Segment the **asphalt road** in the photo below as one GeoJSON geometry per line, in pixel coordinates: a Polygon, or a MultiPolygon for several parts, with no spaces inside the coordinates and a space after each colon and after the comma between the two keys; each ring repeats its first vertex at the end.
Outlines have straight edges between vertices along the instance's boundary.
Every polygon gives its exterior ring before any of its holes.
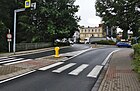
{"type": "Polygon", "coordinates": [[[62,64],[54,67],[47,70],[41,70],[35,71],[35,72],[25,76],[15,79],[11,81],[0,84],[0,91],[91,91],[91,90],[95,83],[98,78],[99,75],[99,73],[97,77],[87,77],[90,72],[98,65],[101,65],[105,59],[112,51],[117,50],[117,48],[107,48],[103,49],[98,49],[89,51],[65,62],[62,64]],[[81,66],[82,65],[86,65],[85,69],[81,71],[78,75],[74,75],[68,74],[81,66]],[[63,69],[60,68],[64,67],[65,65],[66,69],[61,72],[55,73],[58,71],[63,69]],[[66,65],[68,66],[69,64],[73,64],[71,67],[66,67],[66,65]]]}
{"type": "MultiPolygon", "coordinates": [[[[19,56],[16,57],[20,58],[33,59],[39,58],[47,56],[54,55],[55,54],[54,50],[52,51],[53,50],[49,51],[46,51],[38,53],[30,54],[19,56]]],[[[82,50],[90,48],[90,46],[85,44],[75,44],[69,47],[60,49],[60,53],[64,53],[76,51],[82,50]]]]}

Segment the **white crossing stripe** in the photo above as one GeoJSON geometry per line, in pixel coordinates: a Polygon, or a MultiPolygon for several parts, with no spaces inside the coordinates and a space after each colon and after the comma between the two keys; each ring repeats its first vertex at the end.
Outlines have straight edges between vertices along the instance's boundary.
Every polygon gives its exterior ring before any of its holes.
{"type": "Polygon", "coordinates": [[[97,77],[103,66],[99,65],[96,65],[93,69],[87,76],[88,77],[92,77],[97,78],[97,77]]]}
{"type": "Polygon", "coordinates": [[[19,63],[29,61],[33,59],[25,59],[27,60],[23,60],[10,63],[4,64],[5,65],[10,65],[19,63]]]}
{"type": "Polygon", "coordinates": [[[81,72],[87,67],[90,65],[86,64],[83,64],[68,74],[73,75],[77,75],[81,72]]]}
{"type": "Polygon", "coordinates": [[[25,58],[16,58],[18,59],[9,60],[0,62],[1,63],[13,62],[14,61],[23,60],[25,58]]]}
{"type": "Polygon", "coordinates": [[[16,59],[12,57],[6,57],[8,58],[4,58],[0,59],[0,61],[11,60],[12,59],[16,59]]]}
{"type": "Polygon", "coordinates": [[[56,66],[63,64],[65,62],[58,62],[56,63],[42,68],[37,69],[39,70],[43,70],[41,71],[47,70],[56,66]]]}
{"type": "Polygon", "coordinates": [[[65,70],[77,64],[75,63],[70,63],[66,65],[61,67],[56,70],[51,71],[53,72],[60,73],[65,70]]]}

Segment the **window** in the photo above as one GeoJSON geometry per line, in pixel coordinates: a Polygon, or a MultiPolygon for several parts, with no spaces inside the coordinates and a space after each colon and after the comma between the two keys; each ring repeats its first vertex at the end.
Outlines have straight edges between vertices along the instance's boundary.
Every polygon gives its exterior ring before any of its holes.
{"type": "Polygon", "coordinates": [[[100,32],[100,29],[97,30],[100,32]]]}
{"type": "Polygon", "coordinates": [[[97,29],[95,29],[95,32],[97,32],[97,29]]]}
{"type": "Polygon", "coordinates": [[[82,31],[86,32],[86,28],[85,30],[82,31]]]}

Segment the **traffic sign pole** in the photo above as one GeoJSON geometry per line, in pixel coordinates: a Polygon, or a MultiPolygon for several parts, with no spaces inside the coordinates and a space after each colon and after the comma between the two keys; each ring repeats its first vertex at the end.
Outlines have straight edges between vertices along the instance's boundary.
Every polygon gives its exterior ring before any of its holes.
{"type": "Polygon", "coordinates": [[[9,33],[7,35],[8,47],[10,53],[10,42],[12,41],[11,37],[12,39],[12,35],[10,34],[10,30],[9,28],[9,33]]]}
{"type": "Polygon", "coordinates": [[[16,17],[18,12],[26,11],[25,10],[25,8],[21,8],[21,9],[14,10],[14,32],[13,45],[13,51],[15,55],[16,49],[16,17]]]}

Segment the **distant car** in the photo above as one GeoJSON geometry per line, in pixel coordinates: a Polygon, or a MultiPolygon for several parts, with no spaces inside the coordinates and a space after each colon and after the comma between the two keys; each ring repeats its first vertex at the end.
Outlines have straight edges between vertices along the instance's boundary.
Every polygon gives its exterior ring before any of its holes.
{"type": "Polygon", "coordinates": [[[119,42],[115,45],[119,47],[125,47],[129,48],[133,47],[129,44],[125,42],[119,42]]]}
{"type": "Polygon", "coordinates": [[[60,39],[56,39],[55,42],[58,43],[62,41],[60,39]]]}
{"type": "Polygon", "coordinates": [[[63,38],[62,41],[62,43],[67,43],[68,42],[67,38],[63,38]]]}

